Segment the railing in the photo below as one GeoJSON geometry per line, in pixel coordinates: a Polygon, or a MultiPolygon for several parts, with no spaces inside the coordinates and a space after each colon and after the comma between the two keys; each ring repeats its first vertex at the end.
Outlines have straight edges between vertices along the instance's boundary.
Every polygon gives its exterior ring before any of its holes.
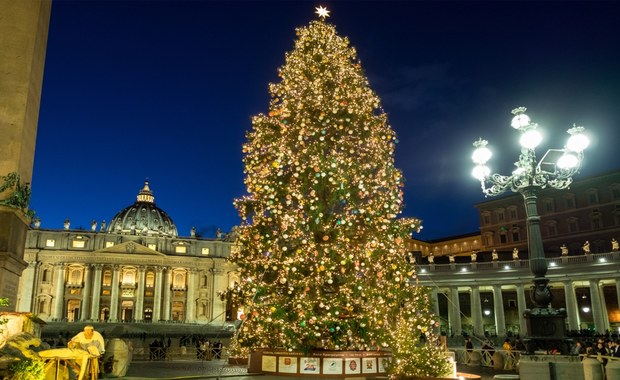
{"type": "MultiPolygon", "coordinates": [[[[420,274],[436,272],[463,272],[498,269],[502,270],[511,269],[525,269],[529,268],[529,261],[526,257],[522,259],[501,261],[461,263],[437,264],[423,264],[418,266],[420,274]]],[[[588,254],[573,256],[563,256],[551,258],[547,258],[547,263],[549,268],[565,265],[577,265],[590,262],[597,262],[620,261],[620,252],[614,251],[615,252],[588,254]]]]}
{"type": "Polygon", "coordinates": [[[217,348],[212,346],[203,349],[194,347],[150,347],[138,347],[133,349],[133,360],[166,361],[182,360],[193,359],[206,361],[224,359],[228,359],[228,351],[225,347],[217,348]]]}

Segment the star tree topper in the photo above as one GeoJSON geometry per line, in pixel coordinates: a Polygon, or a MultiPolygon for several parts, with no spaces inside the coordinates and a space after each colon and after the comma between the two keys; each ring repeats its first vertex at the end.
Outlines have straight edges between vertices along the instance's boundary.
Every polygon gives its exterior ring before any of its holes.
{"type": "Polygon", "coordinates": [[[315,8],[316,10],[316,12],[320,18],[324,20],[325,18],[329,17],[330,10],[329,12],[326,7],[325,9],[323,6],[320,6],[315,8]]]}

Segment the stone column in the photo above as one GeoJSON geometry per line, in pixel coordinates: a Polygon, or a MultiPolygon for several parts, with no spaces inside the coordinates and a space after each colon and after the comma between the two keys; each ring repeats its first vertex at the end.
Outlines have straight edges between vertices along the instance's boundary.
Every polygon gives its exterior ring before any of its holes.
{"type": "Polygon", "coordinates": [[[33,262],[28,262],[28,266],[24,271],[20,280],[20,288],[18,302],[16,309],[16,311],[21,312],[32,312],[32,304],[34,296],[35,284],[35,273],[39,262],[35,261],[31,261],[33,262]]]}
{"type": "Polygon", "coordinates": [[[431,293],[432,310],[438,320],[440,320],[439,304],[438,295],[438,289],[436,286],[432,288],[431,293]]]}
{"type": "Polygon", "coordinates": [[[102,279],[102,272],[103,264],[94,264],[94,272],[92,297],[92,301],[90,319],[94,321],[99,321],[100,317],[99,313],[100,311],[100,302],[102,279]]]}
{"type": "Polygon", "coordinates": [[[192,269],[188,269],[188,275],[186,297],[186,307],[185,318],[187,322],[195,322],[195,307],[196,303],[195,290],[196,269],[190,268],[192,269]]]}
{"type": "Polygon", "coordinates": [[[528,336],[529,332],[527,329],[527,321],[524,317],[525,310],[527,309],[526,296],[525,298],[524,284],[516,284],[517,301],[519,320],[520,332],[520,336],[528,336]]]}
{"type": "Polygon", "coordinates": [[[167,321],[171,320],[171,283],[172,269],[169,267],[165,267],[166,271],[164,279],[164,286],[163,293],[164,291],[163,304],[163,314],[161,319],[167,321]]]}
{"type": "Polygon", "coordinates": [[[483,322],[482,311],[479,286],[472,286],[471,297],[471,305],[472,321],[475,335],[480,337],[484,335],[483,322]]]}
{"type": "Polygon", "coordinates": [[[212,289],[213,311],[212,320],[215,321],[225,322],[225,301],[222,301],[218,295],[217,296],[218,291],[224,291],[227,289],[227,285],[224,270],[217,268],[210,268],[213,275],[213,285],[212,289]]]}
{"type": "Polygon", "coordinates": [[[59,263],[55,265],[55,287],[54,310],[53,319],[60,320],[64,318],[63,312],[64,306],[64,300],[65,278],[65,263],[59,263]]]}
{"type": "Polygon", "coordinates": [[[450,287],[449,317],[450,321],[449,319],[452,334],[455,336],[461,335],[462,330],[460,310],[460,305],[459,298],[458,287],[450,287]]]}
{"type": "Polygon", "coordinates": [[[604,325],[606,330],[610,328],[609,318],[607,309],[605,296],[604,289],[604,285],[601,281],[599,284],[599,292],[601,303],[601,308],[603,320],[604,325]]]}
{"type": "Polygon", "coordinates": [[[153,311],[152,322],[159,322],[161,319],[161,308],[162,286],[162,274],[163,268],[158,266],[155,269],[154,297],[153,311]]]}
{"type": "Polygon", "coordinates": [[[136,292],[136,304],[135,309],[136,307],[134,318],[137,321],[142,321],[144,318],[144,300],[145,278],[145,274],[146,268],[143,266],[139,266],[138,271],[138,278],[136,292]]]}
{"type": "Polygon", "coordinates": [[[564,284],[565,300],[567,315],[568,329],[572,331],[579,330],[579,318],[578,307],[575,290],[573,284],[572,280],[567,280],[562,283],[564,284]]]}
{"type": "Polygon", "coordinates": [[[85,266],[83,282],[82,297],[80,312],[80,320],[85,321],[89,319],[90,315],[91,288],[91,268],[90,264],[86,264],[85,266]]]}
{"type": "MultiPolygon", "coordinates": [[[[0,46],[0,153],[0,177],[14,173],[19,176],[19,185],[26,186],[32,182],[32,174],[47,41],[51,6],[51,0],[26,1],[20,0],[3,0],[0,4],[0,46]]],[[[23,208],[27,208],[28,200],[22,203],[10,199],[13,194],[17,196],[20,190],[14,187],[0,193],[0,200],[5,201],[16,207],[0,205],[0,298],[9,298],[10,306],[0,307],[1,311],[14,311],[17,305],[20,277],[28,264],[23,260],[26,238],[30,219],[24,215],[23,208]]],[[[5,183],[0,179],[0,185],[5,183]]]]}
{"type": "Polygon", "coordinates": [[[119,293],[119,277],[120,265],[113,265],[113,271],[111,287],[110,307],[110,311],[109,322],[117,322],[118,320],[119,293]]]}
{"type": "Polygon", "coordinates": [[[503,300],[501,286],[499,285],[494,285],[493,290],[494,310],[495,316],[496,332],[498,336],[502,337],[506,335],[505,318],[503,300]]]}
{"type": "Polygon", "coordinates": [[[590,294],[591,304],[591,309],[595,326],[595,330],[599,333],[603,333],[606,331],[607,327],[604,322],[603,313],[601,306],[601,298],[599,288],[599,279],[594,279],[589,281],[590,294]]]}

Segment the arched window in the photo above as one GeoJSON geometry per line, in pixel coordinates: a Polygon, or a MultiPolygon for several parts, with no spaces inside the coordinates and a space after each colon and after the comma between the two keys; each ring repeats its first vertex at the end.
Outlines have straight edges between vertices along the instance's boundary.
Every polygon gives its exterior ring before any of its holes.
{"type": "Polygon", "coordinates": [[[173,287],[176,288],[184,288],[185,286],[185,276],[181,273],[176,273],[174,276],[173,283],[173,287]]]}
{"type": "Polygon", "coordinates": [[[103,285],[106,286],[111,286],[112,280],[112,272],[109,270],[105,270],[103,274],[103,285]]]}
{"type": "Polygon", "coordinates": [[[150,288],[154,287],[154,285],[155,277],[153,272],[148,272],[146,273],[146,277],[145,284],[146,282],[146,287],[150,288]]]}
{"type": "Polygon", "coordinates": [[[79,284],[81,283],[81,279],[82,275],[81,270],[77,269],[72,269],[70,273],[69,282],[69,283],[74,285],[79,284]]]}
{"type": "Polygon", "coordinates": [[[125,284],[131,285],[135,284],[135,271],[133,270],[126,270],[123,274],[123,278],[122,283],[125,284]]]}

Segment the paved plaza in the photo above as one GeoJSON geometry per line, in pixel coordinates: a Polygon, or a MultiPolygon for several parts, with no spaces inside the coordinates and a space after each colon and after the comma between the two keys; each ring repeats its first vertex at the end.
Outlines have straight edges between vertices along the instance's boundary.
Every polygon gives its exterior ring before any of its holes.
{"type": "MultiPolygon", "coordinates": [[[[267,376],[259,374],[248,374],[245,366],[233,366],[229,365],[223,360],[204,361],[188,360],[178,360],[176,361],[136,361],[132,362],[126,375],[123,379],[130,380],[165,379],[173,380],[190,379],[224,379],[247,380],[251,379],[272,380],[280,380],[299,379],[280,376],[267,376]]],[[[516,371],[496,371],[490,368],[482,367],[471,367],[463,365],[459,365],[457,371],[480,375],[482,380],[491,380],[497,374],[516,374],[516,371]]]]}

